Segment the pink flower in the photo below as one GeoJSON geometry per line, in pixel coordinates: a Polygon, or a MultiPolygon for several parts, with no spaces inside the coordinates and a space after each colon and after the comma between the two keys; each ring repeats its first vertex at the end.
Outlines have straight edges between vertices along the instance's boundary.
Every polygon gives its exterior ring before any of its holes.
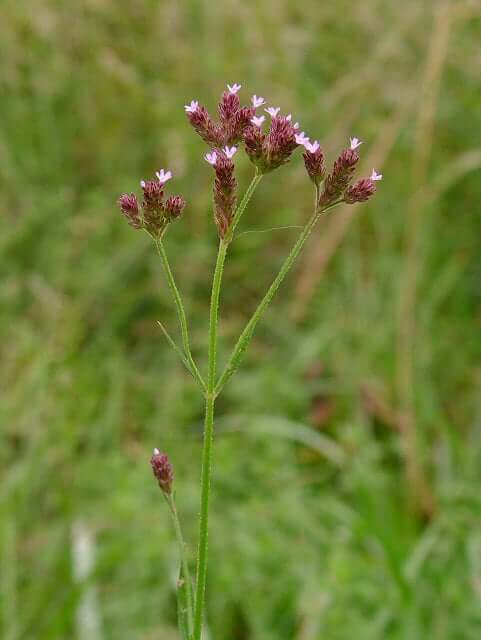
{"type": "Polygon", "coordinates": [[[232,86],[228,84],[227,86],[230,93],[234,95],[241,89],[241,85],[234,83],[232,86]]]}
{"type": "Polygon", "coordinates": [[[227,146],[226,145],[223,149],[224,152],[228,159],[232,159],[232,158],[235,154],[237,150],[237,146],[233,146],[230,148],[227,146]]]}
{"type": "Polygon", "coordinates": [[[207,162],[213,166],[215,166],[217,161],[217,154],[215,151],[211,153],[206,153],[204,156],[204,158],[207,162]]]}
{"type": "Polygon", "coordinates": [[[350,149],[353,150],[357,149],[362,143],[358,138],[354,137],[352,138],[350,138],[350,149]]]}
{"type": "Polygon", "coordinates": [[[257,108],[265,104],[265,101],[263,97],[257,97],[255,94],[253,97],[252,95],[251,101],[254,108],[257,108]]]}
{"type": "Polygon", "coordinates": [[[198,101],[196,101],[192,100],[190,104],[191,105],[185,105],[185,111],[189,113],[194,113],[196,112],[199,105],[198,101]]]}
{"type": "Polygon", "coordinates": [[[295,136],[295,140],[298,145],[305,145],[310,142],[308,141],[310,140],[309,137],[306,137],[304,132],[299,133],[301,134],[296,134],[295,136]]]}
{"type": "Polygon", "coordinates": [[[373,181],[378,181],[382,180],[383,176],[382,174],[378,174],[375,169],[373,169],[371,174],[370,179],[373,181]]]}
{"type": "Polygon", "coordinates": [[[144,188],[146,186],[146,182],[143,180],[141,180],[140,183],[141,188],[144,188]]]}
{"type": "Polygon", "coordinates": [[[293,126],[294,130],[295,128],[296,130],[300,128],[300,126],[299,122],[295,122],[293,126]]]}
{"type": "Polygon", "coordinates": [[[153,455],[159,455],[160,453],[159,449],[158,448],[154,448],[153,453],[153,455]]]}
{"type": "Polygon", "coordinates": [[[280,107],[275,107],[277,108],[271,107],[267,108],[265,110],[272,118],[276,117],[280,110],[280,107]]]}
{"type": "Polygon", "coordinates": [[[257,127],[261,127],[262,124],[265,120],[265,116],[261,116],[259,117],[255,116],[249,121],[257,127]]]}
{"type": "Polygon", "coordinates": [[[290,122],[292,119],[292,114],[288,114],[286,117],[286,120],[290,122]]]}
{"type": "Polygon", "coordinates": [[[311,153],[314,154],[320,147],[320,145],[318,141],[317,140],[313,142],[315,143],[310,143],[308,142],[304,144],[306,150],[311,153]]]}
{"type": "Polygon", "coordinates": [[[164,169],[161,169],[155,173],[156,176],[161,184],[165,184],[166,182],[172,178],[172,174],[170,170],[164,173],[164,169]]]}

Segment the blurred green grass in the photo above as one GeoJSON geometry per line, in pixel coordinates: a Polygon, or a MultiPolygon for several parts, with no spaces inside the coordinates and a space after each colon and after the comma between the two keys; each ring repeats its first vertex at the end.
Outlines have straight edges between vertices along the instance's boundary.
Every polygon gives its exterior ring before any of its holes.
{"type": "MultiPolygon", "coordinates": [[[[332,159],[351,133],[363,138],[367,170],[372,163],[386,175],[377,197],[365,207],[341,211],[326,219],[261,325],[245,363],[220,400],[214,489],[208,619],[213,640],[469,639],[479,639],[481,626],[481,522],[480,320],[481,16],[477,2],[367,0],[362,3],[277,0],[218,3],[90,0],[75,4],[63,0],[3,1],[0,11],[0,81],[1,423],[1,636],[9,640],[83,637],[76,615],[86,591],[95,584],[102,639],[176,638],[174,585],[177,559],[170,524],[147,463],[153,445],[169,451],[176,467],[179,505],[193,557],[195,545],[202,407],[195,388],[161,337],[156,319],[175,329],[175,316],[156,256],[146,237],[129,229],[116,210],[115,199],[161,166],[173,168],[176,187],[190,202],[183,221],[169,231],[167,247],[188,305],[195,354],[204,363],[208,292],[217,241],[211,218],[210,171],[201,159],[203,146],[186,124],[182,105],[196,97],[213,109],[225,82],[235,82],[294,113],[310,136],[321,139],[332,159]],[[72,532],[80,521],[95,539],[96,566],[90,582],[78,585],[72,569],[72,532]]],[[[224,358],[295,236],[296,230],[241,235],[232,247],[222,300],[221,358],[224,358]]],[[[312,196],[299,159],[264,180],[244,220],[244,231],[299,224],[308,215],[312,196]]],[[[239,181],[246,186],[252,170],[244,161],[239,168],[239,181]]]]}

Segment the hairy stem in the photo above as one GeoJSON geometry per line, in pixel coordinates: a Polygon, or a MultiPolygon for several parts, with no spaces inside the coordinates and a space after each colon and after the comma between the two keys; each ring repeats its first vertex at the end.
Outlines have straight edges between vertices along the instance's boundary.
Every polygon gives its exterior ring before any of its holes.
{"type": "Polygon", "coordinates": [[[243,331],[234,348],[227,364],[215,388],[215,396],[218,396],[224,386],[239,366],[244,353],[252,337],[257,324],[263,315],[278,289],[284,279],[298,256],[319,218],[323,213],[339,204],[339,202],[334,203],[322,209],[318,209],[316,196],[316,203],[313,214],[303,229],[297,241],[281,267],[276,277],[243,331]]]}
{"type": "Polygon", "coordinates": [[[195,379],[204,391],[206,390],[206,385],[198,368],[193,358],[191,353],[188,328],[185,310],[180,293],[176,285],[174,277],[161,239],[155,239],[154,241],[162,263],[169,287],[172,293],[178,316],[181,329],[183,348],[190,372],[195,379]]]}
{"type": "Polygon", "coordinates": [[[164,494],[172,515],[175,533],[178,545],[182,571],[182,578],[187,581],[186,595],[187,601],[187,610],[188,629],[189,637],[191,637],[193,632],[193,612],[194,610],[192,596],[192,584],[187,560],[186,547],[184,540],[174,497],[172,494],[164,494]]]}
{"type": "Polygon", "coordinates": [[[218,314],[221,284],[224,265],[228,244],[221,239],[219,246],[212,287],[210,310],[209,335],[208,369],[205,416],[204,441],[202,460],[201,483],[201,504],[200,511],[196,590],[194,625],[194,640],[201,640],[204,607],[207,566],[208,542],[208,523],[210,494],[212,447],[213,442],[214,418],[216,363],[218,314]]]}

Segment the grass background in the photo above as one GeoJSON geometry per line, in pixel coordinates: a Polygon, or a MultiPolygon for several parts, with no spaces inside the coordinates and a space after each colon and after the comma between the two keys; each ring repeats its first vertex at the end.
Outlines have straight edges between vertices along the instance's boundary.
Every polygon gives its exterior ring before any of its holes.
{"type": "MultiPolygon", "coordinates": [[[[340,209],[324,220],[261,325],[244,364],[219,401],[215,461],[208,619],[211,640],[479,639],[481,631],[481,401],[480,390],[481,12],[477,1],[302,0],[239,1],[67,0],[3,0],[0,7],[0,299],[0,470],[0,631],[2,639],[176,639],[175,582],[177,559],[171,526],[147,461],[154,445],[169,451],[175,465],[179,508],[194,557],[203,406],[195,387],[165,343],[154,321],[160,319],[174,332],[176,318],[157,257],[147,238],[129,228],[116,210],[115,199],[161,166],[174,170],[172,189],[189,199],[184,219],[170,229],[166,246],[188,306],[195,354],[205,368],[207,304],[217,240],[211,217],[211,170],[201,158],[205,148],[184,120],[183,105],[196,97],[213,110],[225,82],[242,82],[244,100],[254,92],[295,115],[309,135],[322,141],[332,162],[350,134],[363,138],[364,172],[374,166],[386,175],[377,197],[365,206],[340,209]],[[77,579],[73,557],[80,530],[95,553],[95,566],[88,580],[77,579]]],[[[296,236],[295,229],[240,235],[231,249],[223,290],[220,358],[224,358],[296,236]]],[[[300,158],[264,179],[243,221],[243,231],[301,224],[309,214],[312,194],[300,158]]],[[[238,179],[245,188],[253,170],[243,159],[238,166],[238,179]]]]}

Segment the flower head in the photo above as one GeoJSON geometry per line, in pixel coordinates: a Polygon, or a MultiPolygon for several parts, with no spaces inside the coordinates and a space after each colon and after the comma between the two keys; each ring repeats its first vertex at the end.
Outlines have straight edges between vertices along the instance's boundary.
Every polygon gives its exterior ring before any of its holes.
{"type": "Polygon", "coordinates": [[[199,102],[194,100],[192,100],[190,104],[191,105],[185,105],[184,108],[187,113],[194,113],[197,111],[199,104],[199,102]]]}
{"type": "Polygon", "coordinates": [[[210,164],[213,166],[215,166],[217,161],[217,154],[214,150],[212,153],[207,153],[204,155],[204,159],[210,164]]]}
{"type": "Polygon", "coordinates": [[[172,174],[170,170],[169,170],[165,172],[164,169],[161,169],[155,173],[156,176],[161,184],[165,184],[166,182],[172,178],[172,174]]]}
{"type": "Polygon", "coordinates": [[[357,149],[362,143],[357,137],[352,137],[354,138],[350,138],[350,149],[353,150],[357,149]]]}
{"type": "Polygon", "coordinates": [[[265,116],[253,116],[250,121],[253,124],[257,127],[261,127],[262,124],[265,120],[265,116]]]}
{"type": "Polygon", "coordinates": [[[257,108],[265,104],[265,100],[263,97],[259,97],[255,95],[253,95],[251,99],[252,104],[254,108],[257,108]]]}
{"type": "Polygon", "coordinates": [[[237,94],[237,92],[241,89],[241,85],[236,83],[232,84],[234,85],[229,85],[228,83],[227,87],[229,91],[229,93],[233,94],[237,94]]]}
{"type": "Polygon", "coordinates": [[[306,136],[304,132],[299,133],[301,134],[296,134],[295,136],[295,140],[298,145],[302,145],[304,146],[309,143],[310,138],[306,136]]]}
{"type": "Polygon", "coordinates": [[[370,178],[373,181],[378,181],[382,180],[383,176],[382,174],[377,174],[376,170],[374,169],[373,168],[370,178]]]}
{"type": "Polygon", "coordinates": [[[155,448],[150,462],[154,475],[158,482],[160,489],[166,494],[171,494],[174,477],[172,465],[167,454],[166,453],[162,453],[156,448],[155,448]]]}
{"type": "Polygon", "coordinates": [[[237,151],[237,147],[235,146],[230,147],[226,146],[223,149],[223,151],[227,157],[227,158],[232,159],[232,158],[235,154],[237,151]]]}
{"type": "Polygon", "coordinates": [[[169,222],[177,218],[181,215],[184,208],[186,204],[185,200],[182,196],[178,195],[168,197],[165,203],[165,214],[169,222]]]}
{"type": "Polygon", "coordinates": [[[324,184],[324,189],[320,196],[319,203],[322,207],[333,203],[343,196],[350,183],[359,159],[359,152],[355,149],[348,148],[344,150],[336,160],[332,170],[326,178],[324,184]]]}

